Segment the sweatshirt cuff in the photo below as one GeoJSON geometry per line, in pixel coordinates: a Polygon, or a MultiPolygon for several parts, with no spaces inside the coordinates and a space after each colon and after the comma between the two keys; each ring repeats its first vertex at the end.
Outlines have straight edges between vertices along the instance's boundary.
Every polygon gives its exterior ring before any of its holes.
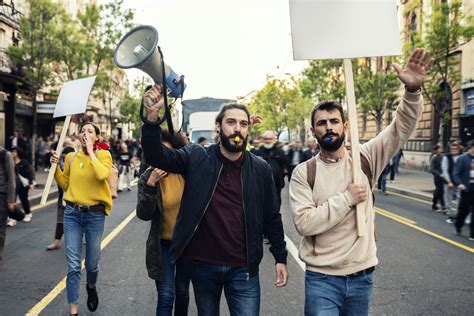
{"type": "Polygon", "coordinates": [[[404,98],[408,101],[412,102],[416,102],[421,96],[422,94],[421,90],[419,90],[415,92],[410,92],[405,89],[405,91],[404,98]]]}
{"type": "Polygon", "coordinates": [[[355,202],[351,194],[347,189],[343,194],[345,200],[348,206],[351,207],[355,205],[355,202]]]}
{"type": "Polygon", "coordinates": [[[156,186],[150,186],[147,184],[145,184],[144,189],[144,193],[151,194],[156,194],[158,190],[158,187],[156,186]]]}

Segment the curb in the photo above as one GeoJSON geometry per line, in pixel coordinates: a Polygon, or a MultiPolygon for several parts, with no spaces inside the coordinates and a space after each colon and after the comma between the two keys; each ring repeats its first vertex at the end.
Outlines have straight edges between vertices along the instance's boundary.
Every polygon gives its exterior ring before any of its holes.
{"type": "MultiPolygon", "coordinates": [[[[34,196],[29,197],[30,206],[33,207],[39,205],[41,201],[42,195],[43,194],[37,194],[34,196]]],[[[55,199],[57,199],[58,195],[58,190],[56,189],[52,189],[49,194],[47,200],[49,201],[55,199]]]]}
{"type": "Polygon", "coordinates": [[[390,192],[399,194],[419,199],[427,202],[431,202],[432,200],[432,196],[430,195],[414,191],[410,191],[403,189],[395,187],[392,187],[387,185],[387,191],[390,192]]]}

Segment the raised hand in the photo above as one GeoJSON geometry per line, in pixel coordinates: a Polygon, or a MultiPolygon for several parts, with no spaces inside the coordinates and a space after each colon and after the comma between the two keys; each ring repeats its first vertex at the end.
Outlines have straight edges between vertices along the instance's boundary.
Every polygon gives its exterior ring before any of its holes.
{"type": "Polygon", "coordinates": [[[162,89],[163,89],[162,85],[155,85],[145,93],[143,102],[145,107],[147,120],[154,122],[158,120],[158,113],[164,105],[164,101],[162,93],[162,89]]]}
{"type": "Polygon", "coordinates": [[[148,185],[151,186],[155,186],[158,181],[167,176],[167,172],[158,168],[154,168],[154,169],[151,173],[147,182],[148,185]]]}
{"type": "Polygon", "coordinates": [[[409,88],[415,90],[421,88],[423,82],[427,72],[429,68],[430,68],[434,61],[430,56],[427,50],[420,48],[416,48],[412,53],[409,58],[407,63],[403,69],[397,64],[393,64],[393,67],[397,74],[400,80],[409,88]]]}
{"type": "Polygon", "coordinates": [[[250,116],[250,125],[253,126],[257,124],[260,124],[261,123],[263,119],[262,116],[258,115],[256,112],[250,116]]]}

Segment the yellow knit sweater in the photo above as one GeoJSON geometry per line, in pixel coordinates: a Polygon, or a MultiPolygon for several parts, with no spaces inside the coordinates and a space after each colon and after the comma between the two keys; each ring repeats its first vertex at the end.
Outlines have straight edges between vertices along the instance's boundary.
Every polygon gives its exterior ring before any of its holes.
{"type": "Polygon", "coordinates": [[[184,179],[181,175],[177,174],[173,174],[169,173],[168,176],[160,180],[159,182],[162,194],[163,216],[161,238],[165,240],[172,240],[173,231],[176,221],[177,215],[179,211],[182,195],[184,188],[184,179]]]}
{"type": "Polygon", "coordinates": [[[64,200],[81,205],[95,205],[100,203],[105,205],[106,215],[109,215],[112,208],[112,199],[107,179],[110,173],[112,162],[112,158],[110,152],[105,150],[100,150],[97,152],[97,159],[91,160],[89,156],[85,154],[81,151],[76,154],[71,165],[70,160],[73,153],[68,154],[65,159],[64,168],[63,172],[58,165],[55,172],[55,178],[57,183],[65,192],[64,200]]]}

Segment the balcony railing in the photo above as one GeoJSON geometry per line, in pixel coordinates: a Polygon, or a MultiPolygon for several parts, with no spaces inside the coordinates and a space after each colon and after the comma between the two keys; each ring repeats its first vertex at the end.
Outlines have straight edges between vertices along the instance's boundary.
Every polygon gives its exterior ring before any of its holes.
{"type": "Polygon", "coordinates": [[[20,16],[21,18],[22,13],[16,9],[16,8],[13,1],[12,0],[12,4],[2,3],[4,2],[0,3],[0,20],[14,28],[18,30],[19,28],[20,16]]]}

